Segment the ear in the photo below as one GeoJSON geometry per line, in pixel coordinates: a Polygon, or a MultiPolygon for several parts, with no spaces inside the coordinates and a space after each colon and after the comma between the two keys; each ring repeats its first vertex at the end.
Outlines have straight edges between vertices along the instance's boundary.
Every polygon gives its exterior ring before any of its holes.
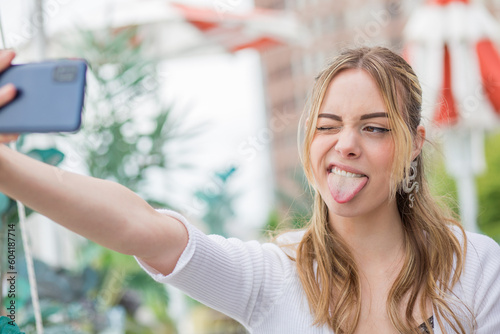
{"type": "Polygon", "coordinates": [[[414,146],[412,154],[412,161],[421,153],[423,145],[425,141],[426,133],[425,128],[421,125],[420,124],[417,128],[417,132],[416,136],[414,140],[414,146]]]}

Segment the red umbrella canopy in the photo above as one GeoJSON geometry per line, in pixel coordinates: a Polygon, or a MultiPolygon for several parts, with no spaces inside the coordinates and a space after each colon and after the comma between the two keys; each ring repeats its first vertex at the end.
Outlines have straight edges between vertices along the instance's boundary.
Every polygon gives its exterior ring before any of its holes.
{"type": "Polygon", "coordinates": [[[476,51],[477,51],[483,86],[489,99],[491,102],[496,112],[500,114],[500,57],[491,40],[487,39],[482,39],[476,43],[476,51]]]}
{"type": "Polygon", "coordinates": [[[493,41],[499,38],[500,26],[481,4],[474,4],[467,0],[428,0],[425,5],[417,10],[410,18],[405,31],[407,42],[406,56],[421,79],[424,91],[424,115],[435,124],[442,126],[457,126],[475,128],[490,128],[500,120],[500,57],[493,41]]]}
{"type": "Polygon", "coordinates": [[[429,4],[446,5],[450,3],[459,2],[468,4],[470,2],[467,0],[429,0],[428,2],[429,4]]]}
{"type": "Polygon", "coordinates": [[[185,19],[202,31],[207,38],[211,39],[215,39],[221,44],[230,52],[234,52],[248,48],[262,50],[273,46],[286,44],[290,42],[298,42],[298,34],[292,34],[293,31],[297,32],[297,26],[287,15],[280,11],[261,9],[257,9],[244,13],[228,12],[216,11],[211,8],[190,6],[178,3],[171,4],[180,11],[185,19]]]}

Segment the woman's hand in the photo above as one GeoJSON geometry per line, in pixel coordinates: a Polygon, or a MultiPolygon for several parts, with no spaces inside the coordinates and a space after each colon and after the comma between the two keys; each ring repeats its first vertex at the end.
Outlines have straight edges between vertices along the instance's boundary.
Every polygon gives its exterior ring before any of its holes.
{"type": "Polygon", "coordinates": [[[19,135],[17,134],[0,134],[0,144],[3,144],[15,141],[18,139],[19,135]]]}
{"type": "MultiPolygon", "coordinates": [[[[13,100],[16,95],[16,87],[12,84],[8,84],[0,87],[0,107],[1,107],[7,104],[12,100],[13,100]]],[[[14,52],[10,50],[0,50],[0,73],[7,69],[10,65],[15,56],[14,52]]],[[[17,140],[18,136],[17,134],[0,134],[0,143],[5,143],[17,140]]]]}

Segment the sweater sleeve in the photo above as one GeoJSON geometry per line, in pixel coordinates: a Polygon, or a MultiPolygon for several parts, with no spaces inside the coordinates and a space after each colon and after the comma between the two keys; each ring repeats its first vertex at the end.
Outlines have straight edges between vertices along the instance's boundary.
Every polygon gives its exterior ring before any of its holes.
{"type": "Polygon", "coordinates": [[[290,274],[292,263],[278,246],[269,243],[260,245],[257,241],[244,242],[234,238],[227,239],[220,236],[213,235],[207,236],[188,222],[184,217],[173,211],[164,210],[163,213],[172,216],[180,221],[186,226],[189,237],[187,246],[179,259],[173,272],[169,275],[165,276],[136,257],[141,267],[155,280],[162,283],[167,283],[178,288],[194,299],[235,319],[248,328],[258,325],[266,316],[269,310],[282,293],[284,282],[290,274]]]}
{"type": "Polygon", "coordinates": [[[483,235],[469,233],[468,238],[468,247],[466,261],[468,262],[466,267],[467,273],[464,273],[464,284],[467,288],[469,296],[473,301],[474,308],[473,311],[476,318],[477,326],[476,334],[483,334],[500,333],[500,246],[492,239],[483,235]]]}

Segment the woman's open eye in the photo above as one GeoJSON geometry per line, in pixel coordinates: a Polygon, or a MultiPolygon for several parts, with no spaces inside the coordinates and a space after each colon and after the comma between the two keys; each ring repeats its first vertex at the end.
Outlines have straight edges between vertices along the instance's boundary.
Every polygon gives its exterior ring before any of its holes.
{"type": "Polygon", "coordinates": [[[381,127],[367,126],[365,128],[364,126],[364,131],[371,133],[386,133],[392,130],[385,128],[381,127]]]}

